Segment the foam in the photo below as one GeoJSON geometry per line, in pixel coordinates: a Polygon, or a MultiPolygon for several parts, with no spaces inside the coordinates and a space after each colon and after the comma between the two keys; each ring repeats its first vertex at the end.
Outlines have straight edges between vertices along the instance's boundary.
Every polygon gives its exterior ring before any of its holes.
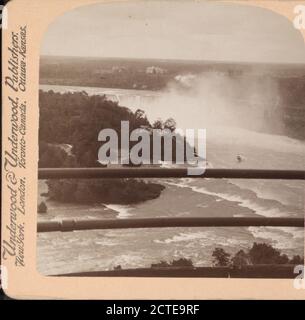
{"type": "Polygon", "coordinates": [[[131,211],[132,209],[133,208],[127,205],[108,204],[107,204],[107,206],[105,203],[105,207],[118,213],[117,219],[124,219],[132,216],[134,215],[130,213],[130,209],[131,211]]]}

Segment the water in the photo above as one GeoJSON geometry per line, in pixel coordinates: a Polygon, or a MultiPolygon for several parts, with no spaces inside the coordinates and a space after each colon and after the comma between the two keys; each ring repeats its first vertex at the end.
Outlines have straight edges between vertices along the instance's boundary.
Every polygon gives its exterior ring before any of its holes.
{"type": "MultiPolygon", "coordinates": [[[[291,257],[296,254],[304,255],[304,234],[302,229],[294,228],[253,227],[247,228],[200,228],[129,229],[123,230],[95,230],[64,233],[39,233],[38,238],[38,270],[44,274],[58,274],[62,273],[112,269],[119,264],[124,268],[147,267],[161,260],[169,261],[181,257],[191,258],[196,266],[206,266],[212,264],[212,252],[216,246],[222,247],[227,251],[234,254],[239,250],[250,248],[255,241],[269,243],[291,257]]],[[[114,219],[160,217],[214,216],[233,217],[243,216],[290,217],[302,217],[304,213],[304,181],[266,180],[218,179],[189,179],[151,179],[158,183],[164,184],[166,188],[159,198],[130,206],[110,205],[89,206],[73,204],[62,204],[51,201],[39,195],[40,200],[44,198],[48,207],[48,214],[38,216],[38,220],[52,220],[68,218],[89,219],[114,219]]],[[[287,137],[256,132],[237,127],[216,125],[207,130],[207,159],[215,168],[228,168],[304,169],[304,143],[287,137]],[[236,154],[242,154],[243,162],[236,161],[236,154]]],[[[156,110],[150,110],[157,105],[157,101],[164,100],[167,93],[117,89],[46,86],[42,86],[43,90],[51,89],[55,91],[84,90],[89,94],[106,93],[116,94],[126,106],[136,110],[134,99],[141,102],[141,108],[147,113],[149,120],[156,110]],[[143,99],[133,98],[143,95],[143,99]]],[[[39,181],[39,193],[47,191],[45,181],[39,181]]],[[[178,116],[178,125],[187,126],[178,116]]]]}
{"type": "Polygon", "coordinates": [[[143,90],[122,89],[112,88],[87,87],[73,86],[48,85],[40,85],[40,89],[44,91],[52,90],[59,93],[72,92],[70,93],[85,91],[89,95],[106,95],[107,99],[118,103],[123,106],[128,106],[132,111],[136,111],[137,109],[142,108],[144,103],[148,103],[152,101],[161,95],[157,91],[143,90]]]}

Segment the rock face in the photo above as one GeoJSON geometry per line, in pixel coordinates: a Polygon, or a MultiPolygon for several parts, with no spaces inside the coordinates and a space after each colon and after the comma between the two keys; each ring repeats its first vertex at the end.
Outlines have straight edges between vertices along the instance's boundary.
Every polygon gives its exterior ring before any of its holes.
{"type": "Polygon", "coordinates": [[[49,199],[61,202],[70,203],[95,204],[105,203],[118,204],[132,204],[154,199],[159,197],[161,193],[165,188],[163,185],[136,179],[80,179],[82,180],[74,179],[66,179],[64,180],[48,180],[47,183],[49,192],[48,193],[49,199]]]}

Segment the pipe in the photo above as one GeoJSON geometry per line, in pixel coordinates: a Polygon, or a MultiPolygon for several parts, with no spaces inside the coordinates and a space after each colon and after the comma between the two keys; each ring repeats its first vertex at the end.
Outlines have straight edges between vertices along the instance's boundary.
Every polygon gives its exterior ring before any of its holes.
{"type": "Polygon", "coordinates": [[[40,168],[38,171],[38,179],[87,179],[96,178],[94,179],[103,178],[184,178],[188,177],[195,178],[229,178],[252,179],[276,179],[299,180],[305,180],[305,170],[278,170],[256,169],[206,169],[204,173],[200,175],[189,175],[187,169],[188,168],[40,168]]]}
{"type": "Polygon", "coordinates": [[[258,226],[287,227],[300,227],[304,228],[304,218],[279,218],[257,217],[190,217],[186,218],[155,218],[133,219],[85,220],[73,220],[67,219],[60,221],[50,221],[38,222],[38,232],[52,232],[59,231],[63,232],[81,230],[117,229],[138,228],[159,228],[182,227],[241,227],[258,226]]]}

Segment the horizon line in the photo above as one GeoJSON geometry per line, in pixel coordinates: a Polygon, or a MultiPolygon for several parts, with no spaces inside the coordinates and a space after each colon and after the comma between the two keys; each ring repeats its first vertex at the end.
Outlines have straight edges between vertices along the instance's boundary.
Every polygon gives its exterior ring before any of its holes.
{"type": "Polygon", "coordinates": [[[148,57],[146,58],[134,57],[136,58],[128,57],[111,57],[89,56],[80,56],[58,55],[42,54],[41,53],[40,58],[50,57],[51,58],[68,58],[89,59],[112,60],[147,60],[162,61],[175,62],[173,61],[180,62],[196,62],[207,63],[238,64],[262,64],[283,65],[287,64],[292,65],[304,65],[305,67],[305,62],[293,62],[285,61],[281,62],[261,61],[245,61],[223,60],[210,60],[190,59],[168,58],[152,58],[148,57]]]}

